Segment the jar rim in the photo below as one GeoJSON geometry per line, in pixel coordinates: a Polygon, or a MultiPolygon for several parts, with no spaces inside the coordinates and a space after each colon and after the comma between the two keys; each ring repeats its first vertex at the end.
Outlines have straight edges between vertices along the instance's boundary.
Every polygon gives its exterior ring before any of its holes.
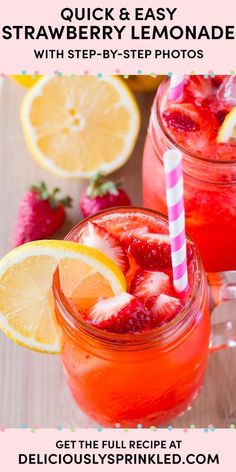
{"type": "Polygon", "coordinates": [[[168,87],[171,78],[165,78],[159,86],[154,101],[152,109],[151,117],[155,117],[164,135],[170,144],[174,146],[186,156],[202,162],[214,164],[218,166],[218,167],[231,164],[232,166],[236,164],[236,161],[230,160],[223,160],[209,159],[208,157],[200,156],[194,153],[187,150],[176,142],[169,133],[163,122],[163,120],[160,111],[161,107],[160,106],[160,102],[162,98],[162,94],[165,92],[168,87]]]}
{"type": "MultiPolygon", "coordinates": [[[[204,289],[205,274],[199,252],[195,245],[196,263],[196,273],[200,274],[200,277],[195,276],[193,286],[191,291],[191,295],[177,316],[170,322],[162,326],[143,333],[135,334],[117,334],[104,331],[93,327],[81,318],[78,318],[77,312],[68,302],[60,286],[59,274],[57,269],[54,275],[53,290],[54,300],[60,316],[65,323],[62,328],[71,333],[71,329],[76,333],[81,333],[88,336],[92,340],[112,348],[118,349],[123,348],[146,349],[149,347],[153,347],[153,343],[160,344],[168,343],[178,338],[179,333],[190,327],[192,322],[196,319],[196,313],[201,310],[197,309],[202,299],[201,295],[204,289]]],[[[66,239],[75,231],[82,228],[89,221],[95,218],[117,212],[140,212],[157,218],[168,225],[167,218],[159,212],[140,207],[134,207],[117,207],[107,210],[100,211],[91,217],[85,219],[73,227],[71,231],[67,234],[66,239]]],[[[192,238],[186,234],[187,239],[194,244],[192,238]]]]}

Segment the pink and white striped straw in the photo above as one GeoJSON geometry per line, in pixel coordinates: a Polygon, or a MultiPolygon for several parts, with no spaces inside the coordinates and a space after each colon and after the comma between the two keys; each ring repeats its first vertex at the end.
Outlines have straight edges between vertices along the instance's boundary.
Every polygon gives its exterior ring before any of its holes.
{"type": "Polygon", "coordinates": [[[183,183],[182,160],[182,156],[180,152],[176,150],[169,150],[164,153],[163,159],[165,175],[166,189],[166,198],[168,211],[169,229],[171,244],[171,254],[174,286],[177,291],[181,292],[187,289],[188,285],[187,257],[186,252],[185,217],[183,183]]]}
{"type": "Polygon", "coordinates": [[[182,96],[184,87],[185,79],[186,78],[182,75],[172,75],[170,81],[170,86],[168,94],[168,98],[171,100],[175,101],[179,99],[182,96]]]}

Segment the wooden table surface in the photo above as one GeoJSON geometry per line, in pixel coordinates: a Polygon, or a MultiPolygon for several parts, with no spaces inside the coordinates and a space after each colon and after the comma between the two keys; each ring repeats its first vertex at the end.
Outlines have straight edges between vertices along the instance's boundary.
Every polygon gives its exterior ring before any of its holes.
{"type": "MultiPolygon", "coordinates": [[[[49,356],[32,352],[17,346],[0,333],[0,427],[20,427],[23,423],[29,426],[52,427],[59,425],[66,427],[85,427],[93,424],[80,411],[71,397],[57,356],[49,356]]],[[[60,186],[64,192],[68,192],[73,196],[75,203],[74,209],[70,211],[69,220],[59,236],[63,236],[68,228],[79,220],[78,200],[81,190],[85,184],[78,180],[68,181],[53,176],[37,165],[30,155],[24,143],[19,117],[20,105],[25,90],[9,79],[5,79],[0,98],[0,257],[11,248],[11,236],[19,201],[25,189],[32,183],[36,183],[43,178],[48,184],[60,186]]],[[[191,423],[201,428],[211,424],[217,427],[227,427],[236,421],[236,349],[231,349],[210,355],[209,364],[205,384],[191,410],[170,423],[176,427],[188,427],[191,423]]],[[[142,152],[150,107],[152,102],[152,95],[146,94],[138,97],[142,113],[142,130],[134,154],[126,165],[114,177],[124,176],[126,186],[134,204],[141,204],[141,166],[142,152]]]]}

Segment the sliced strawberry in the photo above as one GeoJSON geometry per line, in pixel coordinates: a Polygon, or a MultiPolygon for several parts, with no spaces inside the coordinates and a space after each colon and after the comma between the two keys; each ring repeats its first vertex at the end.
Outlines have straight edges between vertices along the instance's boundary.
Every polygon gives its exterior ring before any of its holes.
{"type": "Polygon", "coordinates": [[[146,270],[139,270],[136,274],[131,284],[130,291],[133,295],[137,297],[144,302],[149,298],[153,296],[157,296],[162,293],[170,293],[170,279],[168,275],[162,272],[146,270]]]}
{"type": "Polygon", "coordinates": [[[197,131],[200,126],[200,121],[198,112],[195,106],[187,103],[181,104],[172,104],[168,106],[163,113],[163,118],[167,126],[179,132],[190,132],[197,131]]]}
{"type": "Polygon", "coordinates": [[[107,215],[98,216],[95,221],[98,225],[103,227],[113,235],[122,241],[127,239],[128,236],[136,232],[142,233],[153,232],[164,232],[163,228],[166,224],[154,217],[154,216],[136,211],[128,210],[128,209],[123,212],[117,213],[115,211],[107,215]]]}
{"type": "Polygon", "coordinates": [[[180,311],[184,304],[178,299],[174,297],[170,296],[166,294],[159,294],[161,295],[151,297],[147,302],[146,306],[150,312],[153,318],[153,326],[158,327],[166,323],[171,321],[180,311]]]}
{"type": "Polygon", "coordinates": [[[195,76],[191,76],[189,77],[185,86],[185,90],[184,90],[186,95],[185,99],[189,96],[194,99],[195,103],[197,100],[201,101],[205,99],[210,95],[211,95],[213,90],[212,81],[210,77],[206,79],[202,76],[201,75],[197,75],[195,76]]]}
{"type": "Polygon", "coordinates": [[[95,223],[88,222],[86,226],[79,239],[79,243],[96,248],[102,252],[115,262],[125,274],[129,268],[129,263],[128,258],[123,248],[118,239],[113,236],[106,230],[100,226],[95,223]]]}
{"type": "MultiPolygon", "coordinates": [[[[137,263],[144,269],[166,269],[171,268],[171,251],[170,240],[169,236],[165,234],[148,233],[141,235],[135,236],[131,235],[127,242],[128,248],[128,252],[135,258],[137,263]]],[[[193,245],[191,243],[187,243],[187,257],[189,262],[192,259],[194,251],[193,245]]]]}
{"type": "Polygon", "coordinates": [[[152,327],[151,317],[147,308],[136,298],[133,295],[126,293],[121,294],[107,299],[99,300],[91,309],[87,316],[86,321],[96,328],[110,332],[120,334],[130,333],[131,334],[143,332],[147,329],[152,327]]]}
{"type": "Polygon", "coordinates": [[[212,78],[212,82],[214,86],[218,86],[221,85],[221,84],[225,79],[227,76],[225,75],[216,75],[216,76],[212,78]]]}
{"type": "Polygon", "coordinates": [[[196,106],[193,104],[183,103],[185,104],[172,104],[165,109],[163,113],[163,119],[166,124],[169,133],[178,144],[188,151],[201,155],[206,155],[210,153],[209,146],[215,141],[219,127],[219,124],[212,111],[201,106],[196,106]]]}

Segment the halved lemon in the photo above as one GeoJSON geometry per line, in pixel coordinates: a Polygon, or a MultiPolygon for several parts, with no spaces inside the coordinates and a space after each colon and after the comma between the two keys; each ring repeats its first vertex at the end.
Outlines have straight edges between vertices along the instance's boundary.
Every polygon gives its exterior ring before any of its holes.
{"type": "Polygon", "coordinates": [[[16,81],[18,83],[24,87],[29,88],[30,88],[37,83],[37,81],[43,76],[38,75],[32,76],[34,75],[11,75],[10,77],[16,81]]]}
{"type": "Polygon", "coordinates": [[[126,290],[126,284],[125,277],[117,266],[107,257],[96,249],[68,241],[47,241],[30,242],[13,250],[0,261],[0,327],[8,337],[17,343],[37,351],[51,353],[58,353],[61,349],[61,330],[56,320],[52,290],[53,276],[58,266],[60,279],[60,284],[65,296],[72,299],[76,299],[76,303],[83,309],[95,303],[99,297],[103,296],[104,298],[119,294],[126,290]]]}
{"type": "Polygon", "coordinates": [[[218,132],[217,138],[217,142],[220,143],[224,143],[228,142],[232,139],[236,140],[236,107],[234,107],[226,116],[218,132]]]}
{"type": "Polygon", "coordinates": [[[75,177],[90,178],[99,171],[104,174],[108,174],[116,170],[124,164],[132,153],[140,127],[140,117],[138,107],[134,97],[127,86],[121,79],[111,76],[100,78],[93,76],[56,77],[44,76],[26,94],[23,101],[21,115],[23,129],[26,143],[34,158],[52,172],[63,177],[75,177]]]}

